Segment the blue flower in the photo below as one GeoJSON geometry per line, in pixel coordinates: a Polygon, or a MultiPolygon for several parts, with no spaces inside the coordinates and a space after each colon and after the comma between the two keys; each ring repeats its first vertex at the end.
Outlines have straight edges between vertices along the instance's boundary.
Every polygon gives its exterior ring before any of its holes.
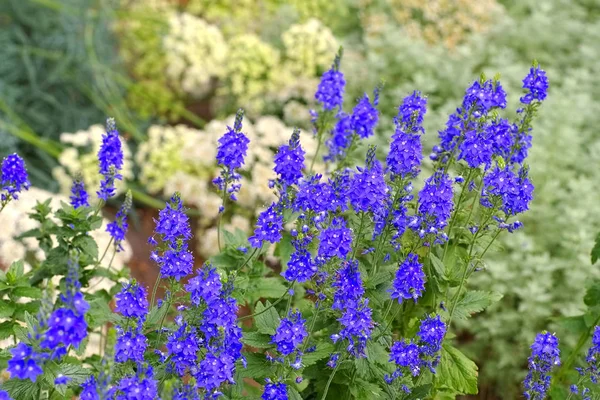
{"type": "Polygon", "coordinates": [[[189,385],[183,385],[182,387],[174,389],[172,399],[175,400],[200,400],[197,389],[189,385]]]}
{"type": "Polygon", "coordinates": [[[523,167],[519,172],[519,176],[517,176],[507,167],[501,169],[497,167],[488,171],[483,179],[483,186],[482,191],[481,204],[486,207],[491,208],[495,205],[502,209],[508,216],[518,214],[528,210],[529,203],[533,197],[533,192],[534,188],[527,176],[528,174],[527,170],[523,167]],[[495,198],[500,199],[501,204],[497,204],[495,198]]]}
{"type": "Polygon", "coordinates": [[[352,121],[352,116],[342,112],[337,117],[337,121],[331,133],[331,137],[327,139],[326,144],[329,150],[328,154],[324,156],[324,161],[336,162],[342,160],[346,155],[346,151],[349,147],[351,142],[354,129],[352,121]]]}
{"type": "Polygon", "coordinates": [[[379,119],[379,113],[376,107],[378,100],[378,94],[376,89],[373,105],[371,102],[368,95],[365,93],[353,110],[351,118],[351,124],[353,129],[359,137],[364,139],[372,136],[379,119]]]}
{"type": "Polygon", "coordinates": [[[8,393],[6,391],[2,390],[0,390],[0,400],[12,400],[8,393]]]}
{"type": "Polygon", "coordinates": [[[442,342],[446,333],[446,326],[438,314],[434,317],[426,316],[426,318],[421,322],[419,331],[418,331],[417,335],[420,339],[419,344],[420,350],[422,355],[433,357],[440,351],[442,342]]]}
{"type": "Polygon", "coordinates": [[[333,211],[336,207],[334,199],[335,195],[333,189],[329,183],[320,182],[321,176],[320,174],[316,174],[310,177],[301,179],[298,185],[298,190],[295,197],[293,207],[294,211],[312,211],[316,213],[320,213],[326,211],[333,211]]]}
{"type": "Polygon", "coordinates": [[[223,382],[235,383],[233,376],[235,369],[235,360],[231,355],[224,351],[217,355],[209,351],[204,359],[200,363],[198,367],[198,372],[195,376],[198,382],[198,386],[205,388],[208,391],[212,391],[219,387],[223,382]]]}
{"type": "Polygon", "coordinates": [[[486,113],[493,108],[506,108],[507,102],[506,97],[506,93],[499,82],[494,82],[490,80],[484,81],[486,82],[475,81],[466,91],[463,103],[464,110],[469,110],[477,118],[486,113]]]}
{"type": "Polygon", "coordinates": [[[106,230],[114,240],[115,247],[117,251],[123,251],[123,246],[122,248],[121,242],[125,240],[125,236],[128,228],[127,215],[132,205],[132,200],[131,193],[132,192],[128,191],[124,202],[119,210],[116,215],[114,221],[108,224],[106,230]]]}
{"type": "Polygon", "coordinates": [[[426,113],[427,100],[419,91],[415,91],[410,95],[405,97],[402,103],[399,107],[399,112],[396,121],[397,126],[404,127],[409,132],[423,132],[422,124],[426,113]]]}
{"type": "Polygon", "coordinates": [[[343,98],[346,82],[343,73],[339,71],[339,60],[336,56],[336,60],[332,68],[323,74],[315,95],[315,99],[322,104],[324,110],[333,110],[341,107],[343,102],[343,98]]]}
{"type": "Polygon", "coordinates": [[[115,296],[116,300],[116,312],[128,318],[145,318],[148,312],[148,302],[146,289],[135,282],[130,282],[128,283],[123,283],[123,286],[120,292],[115,296]]]}
{"type": "Polygon", "coordinates": [[[305,152],[302,148],[299,141],[300,130],[296,128],[293,133],[288,145],[284,145],[280,147],[274,159],[275,165],[274,171],[280,175],[280,178],[284,185],[292,185],[297,183],[302,176],[302,169],[305,167],[304,162],[304,156],[305,152]]]}
{"type": "Polygon", "coordinates": [[[23,159],[15,153],[10,155],[9,155],[3,159],[1,169],[2,175],[1,188],[2,192],[1,199],[3,203],[8,201],[11,199],[18,199],[18,195],[23,189],[28,190],[30,186],[28,175],[23,159]]]}
{"type": "Polygon", "coordinates": [[[480,133],[476,130],[470,130],[465,133],[464,138],[459,148],[460,152],[458,158],[460,160],[465,160],[471,168],[477,168],[482,165],[487,166],[491,163],[493,151],[493,141],[487,136],[485,132],[480,133]]]}
{"type": "Polygon", "coordinates": [[[191,327],[186,323],[182,323],[177,330],[172,333],[167,339],[166,347],[169,354],[175,370],[180,376],[185,376],[187,369],[195,366],[197,361],[197,354],[200,348],[201,340],[196,333],[195,328],[191,327]]]}
{"type": "Polygon", "coordinates": [[[341,309],[345,308],[350,304],[358,302],[365,292],[362,282],[357,260],[352,260],[348,261],[344,261],[336,273],[335,280],[331,286],[335,289],[332,307],[334,309],[341,309]]]}
{"type": "Polygon", "coordinates": [[[275,343],[279,352],[285,356],[295,352],[303,342],[308,335],[305,326],[306,320],[302,318],[301,312],[299,312],[289,314],[288,318],[283,318],[280,322],[280,324],[276,331],[275,335],[272,336],[272,343],[275,343]]]}
{"type": "Polygon", "coordinates": [[[511,152],[514,142],[513,129],[510,123],[505,119],[499,119],[494,121],[485,127],[486,132],[485,135],[491,140],[494,155],[497,155],[507,159],[511,152]]]}
{"type": "Polygon", "coordinates": [[[115,180],[122,180],[122,175],[119,173],[123,166],[123,152],[121,143],[114,119],[110,118],[107,121],[106,132],[103,136],[101,146],[98,153],[99,167],[99,171],[103,178],[101,182],[99,191],[97,193],[99,198],[106,201],[115,194],[115,180]]]}
{"type": "Polygon", "coordinates": [[[261,397],[262,400],[288,400],[287,388],[286,384],[282,382],[273,382],[267,378],[267,383],[265,386],[263,394],[261,397]]]}
{"type": "Polygon", "coordinates": [[[380,163],[375,157],[375,149],[371,148],[367,153],[366,168],[357,167],[359,173],[355,173],[350,185],[348,192],[349,201],[356,212],[364,211],[362,212],[374,211],[385,205],[385,201],[388,196],[389,189],[385,181],[383,168],[380,163]]]}
{"type": "Polygon", "coordinates": [[[403,375],[402,370],[407,370],[414,376],[419,376],[421,366],[420,351],[419,346],[412,341],[405,340],[396,342],[393,344],[390,350],[390,356],[389,361],[395,363],[398,367],[398,373],[394,373],[395,377],[403,375]]]}
{"type": "Polygon", "coordinates": [[[291,254],[290,259],[287,264],[287,269],[282,274],[286,280],[291,281],[305,282],[312,278],[316,273],[318,269],[310,253],[303,244],[300,244],[299,241],[292,241],[296,251],[291,254]]]}
{"type": "Polygon", "coordinates": [[[525,104],[530,104],[534,100],[543,101],[547,96],[547,91],[549,87],[549,81],[544,70],[543,70],[538,66],[530,67],[530,71],[523,81],[523,89],[527,89],[527,93],[519,100],[525,104]]]}
{"type": "Polygon", "coordinates": [[[158,220],[155,220],[156,225],[154,233],[161,236],[163,241],[174,246],[178,239],[189,240],[192,238],[192,234],[188,216],[186,215],[181,198],[178,194],[175,194],[166,205],[166,207],[160,211],[158,220]]]}
{"type": "Polygon", "coordinates": [[[38,376],[44,372],[38,363],[42,355],[37,354],[32,348],[32,347],[23,343],[19,343],[16,347],[10,350],[12,357],[8,362],[8,366],[7,370],[13,378],[24,379],[29,379],[33,382],[35,382],[38,376]]]}
{"type": "Polygon", "coordinates": [[[346,222],[342,217],[336,217],[328,228],[324,229],[320,234],[319,239],[320,240],[318,253],[318,257],[323,260],[326,261],[336,256],[341,259],[345,259],[350,252],[352,247],[352,233],[351,229],[347,227],[346,222]]]}
{"type": "Polygon", "coordinates": [[[88,207],[89,205],[88,197],[88,193],[86,192],[83,180],[79,179],[74,179],[71,189],[70,203],[75,209],[81,207],[88,207]]]}
{"type": "Polygon", "coordinates": [[[402,179],[408,177],[414,177],[419,173],[422,157],[422,148],[420,135],[407,133],[397,127],[395,133],[392,137],[390,148],[386,161],[388,170],[393,174],[400,177],[402,179]]]}
{"type": "Polygon", "coordinates": [[[560,351],[558,348],[558,339],[554,334],[543,332],[537,335],[531,347],[532,352],[528,360],[529,366],[529,372],[524,382],[525,391],[524,395],[526,399],[544,399],[550,386],[551,378],[550,374],[554,366],[560,365],[560,351]]]}
{"type": "Polygon", "coordinates": [[[197,306],[203,302],[206,304],[210,304],[220,297],[222,286],[219,275],[214,267],[207,263],[197,271],[197,275],[188,282],[185,286],[186,291],[190,293],[191,303],[197,306]]]}
{"type": "Polygon", "coordinates": [[[415,220],[410,222],[409,225],[414,230],[418,231],[420,236],[423,237],[428,234],[439,234],[445,227],[453,209],[453,200],[452,181],[448,175],[438,171],[426,179],[423,189],[419,193],[419,202],[418,209],[419,215],[415,220]]]}
{"type": "Polygon", "coordinates": [[[349,343],[347,350],[350,354],[356,357],[366,357],[365,350],[367,342],[371,335],[374,324],[372,318],[372,311],[368,304],[368,299],[361,298],[359,302],[350,302],[346,304],[346,308],[341,318],[338,319],[343,328],[338,335],[333,335],[332,339],[334,343],[341,339],[347,339],[349,343]]]}
{"type": "Polygon", "coordinates": [[[71,382],[72,378],[59,374],[56,378],[54,382],[55,385],[66,385],[70,380],[71,382]]]}
{"type": "Polygon", "coordinates": [[[139,365],[138,367],[137,376],[127,376],[122,378],[118,385],[118,391],[122,393],[116,395],[116,400],[155,400],[158,396],[158,382],[153,377],[153,372],[150,366],[144,371],[139,365]]]}
{"type": "Polygon", "coordinates": [[[425,283],[424,281],[425,275],[422,269],[422,264],[418,262],[418,257],[416,254],[410,253],[404,261],[399,267],[391,289],[387,290],[391,293],[391,299],[398,299],[400,305],[404,299],[412,299],[416,302],[425,289],[425,283]]]}
{"type": "Polygon", "coordinates": [[[242,185],[238,182],[241,180],[241,175],[235,171],[244,165],[246,155],[248,148],[249,140],[245,134],[241,132],[243,116],[243,110],[239,109],[237,113],[233,129],[227,126],[227,132],[220,138],[216,157],[218,164],[221,168],[220,176],[214,179],[213,182],[221,191],[227,190],[232,200],[237,201],[236,194],[240,189],[242,185]]]}
{"type": "Polygon", "coordinates": [[[66,308],[59,308],[52,313],[48,320],[48,327],[44,339],[41,343],[41,347],[46,349],[53,350],[60,347],[67,347],[72,346],[77,348],[87,335],[87,324],[83,315],[77,315],[73,310],[66,308]]]}
{"type": "Polygon", "coordinates": [[[131,329],[125,332],[118,325],[117,328],[118,337],[115,346],[115,361],[123,363],[129,360],[137,362],[144,362],[144,356],[147,346],[147,339],[143,334],[140,329],[136,330],[135,332],[131,329]]]}
{"type": "Polygon", "coordinates": [[[259,215],[255,228],[254,235],[249,238],[249,241],[253,248],[260,248],[265,240],[271,243],[276,243],[280,241],[282,236],[281,232],[283,229],[283,217],[277,204],[273,203],[259,215]]]}
{"type": "Polygon", "coordinates": [[[162,277],[172,277],[179,281],[181,279],[190,274],[193,270],[194,260],[192,253],[188,249],[188,244],[182,244],[175,248],[169,247],[163,254],[157,258],[162,277]]]}

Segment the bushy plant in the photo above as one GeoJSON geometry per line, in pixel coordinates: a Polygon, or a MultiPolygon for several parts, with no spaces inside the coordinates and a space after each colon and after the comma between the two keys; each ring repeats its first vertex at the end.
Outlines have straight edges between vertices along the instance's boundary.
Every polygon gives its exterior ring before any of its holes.
{"type": "MultiPolygon", "coordinates": [[[[128,195],[115,218],[105,229],[113,239],[102,252],[88,232],[101,228],[100,208],[116,194],[116,182],[123,179],[123,147],[113,120],[109,120],[98,151],[99,199],[92,207],[83,181],[74,181],[69,202],[55,212],[58,223],[50,219],[49,203],[39,203],[31,215],[41,226],[22,235],[35,238],[46,257],[25,274],[21,260],[0,276],[2,294],[3,338],[13,336],[16,344],[4,353],[11,379],[2,384],[3,397],[52,399],[78,395],[83,399],[228,398],[296,399],[301,398],[435,398],[477,393],[477,366],[460,349],[455,326],[502,298],[499,292],[466,289],[470,275],[480,271],[487,253],[500,233],[517,231],[523,224],[515,217],[528,210],[534,188],[525,162],[531,146],[532,120],[547,94],[548,77],[536,63],[522,82],[524,90],[516,116],[510,121],[504,113],[508,98],[499,80],[482,77],[469,86],[459,107],[449,118],[430,157],[434,169],[415,196],[412,183],[420,176],[427,97],[416,91],[404,98],[394,119],[395,128],[384,164],[378,159],[376,147],[369,146],[364,164],[353,168],[348,160],[374,132],[380,118],[378,87],[372,96],[365,94],[349,114],[341,108],[346,84],[338,57],[319,85],[315,97],[321,108],[313,113],[314,130],[319,144],[310,165],[297,128],[274,155],[275,177],[269,185],[277,197],[258,217],[253,235],[224,231],[218,218],[218,253],[195,271],[191,249],[192,229],[180,195],[175,193],[158,215],[153,236],[148,239],[160,275],[151,291],[133,280],[117,284],[123,275],[111,270],[112,256],[122,250],[132,198],[128,195]],[[105,276],[115,283],[109,290],[84,290],[93,276],[105,276]],[[89,335],[101,335],[99,350],[90,356],[85,352],[89,335]],[[313,172],[317,154],[327,162],[326,176],[313,172]],[[57,296],[49,278],[62,276],[57,296]],[[158,287],[164,286],[164,295],[157,299],[158,287]],[[20,298],[37,298],[41,301],[21,302],[20,298]],[[115,296],[114,311],[106,304],[115,296]]],[[[242,176],[250,141],[244,132],[242,110],[215,145],[219,174],[213,181],[223,197],[219,215],[228,211],[245,183],[242,176]]],[[[543,331],[535,338],[529,360],[530,372],[524,382],[526,398],[545,398],[552,373],[560,359],[557,336],[543,331]]],[[[2,163],[2,204],[27,195],[28,175],[21,157],[11,154],[2,163]]],[[[595,338],[582,374],[595,382],[597,345],[595,338]]],[[[571,391],[584,393],[584,378],[571,391]]]]}

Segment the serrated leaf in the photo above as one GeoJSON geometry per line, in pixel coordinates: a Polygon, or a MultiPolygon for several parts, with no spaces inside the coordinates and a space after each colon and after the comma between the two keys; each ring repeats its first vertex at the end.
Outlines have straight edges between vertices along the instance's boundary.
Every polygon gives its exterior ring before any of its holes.
{"type": "Polygon", "coordinates": [[[429,394],[431,390],[432,386],[431,384],[424,384],[426,385],[421,385],[411,389],[411,391],[406,399],[407,400],[420,400],[426,398],[429,394]]]}
{"type": "Polygon", "coordinates": [[[334,347],[332,343],[326,342],[319,342],[316,346],[315,351],[311,352],[306,352],[303,357],[302,360],[303,365],[306,367],[310,366],[323,359],[328,358],[333,351],[334,347]]]}
{"type": "Polygon", "coordinates": [[[17,287],[12,290],[12,295],[18,297],[23,297],[35,299],[40,299],[42,296],[42,291],[38,288],[36,287],[22,286],[21,287],[17,287]]]}
{"type": "Polygon", "coordinates": [[[276,277],[269,277],[265,278],[262,278],[254,282],[254,287],[250,293],[256,298],[278,298],[282,296],[286,291],[287,287],[283,284],[281,279],[276,277]]]}
{"type": "Polygon", "coordinates": [[[154,326],[159,324],[160,322],[164,317],[168,311],[168,307],[166,307],[163,303],[163,307],[158,308],[156,304],[150,311],[146,322],[146,326],[149,327],[154,327],[154,326]]]}
{"type": "Polygon", "coordinates": [[[12,263],[7,273],[13,275],[15,279],[16,278],[23,276],[24,272],[24,264],[23,260],[17,260],[12,263]]]}
{"type": "Polygon", "coordinates": [[[446,268],[444,264],[432,251],[429,255],[429,258],[431,262],[431,266],[433,267],[433,270],[438,278],[443,281],[447,281],[446,270],[446,268]]]}
{"type": "Polygon", "coordinates": [[[254,317],[256,326],[259,332],[265,334],[273,335],[280,323],[280,318],[275,308],[271,307],[271,303],[268,301],[266,301],[264,306],[260,301],[256,306],[255,310],[255,314],[259,314],[254,317]]]}
{"type": "Polygon", "coordinates": [[[0,300],[0,318],[8,318],[12,316],[16,308],[15,303],[12,302],[7,300],[0,300]]]}
{"type": "Polygon", "coordinates": [[[594,280],[588,287],[585,294],[584,298],[584,302],[587,306],[592,307],[600,304],[600,281],[594,280]]]}
{"type": "Polygon", "coordinates": [[[0,324],[0,340],[2,340],[6,339],[12,335],[14,334],[14,327],[15,323],[11,321],[5,321],[1,323],[0,324]]]}
{"type": "Polygon", "coordinates": [[[95,240],[91,236],[85,235],[76,237],[73,241],[73,245],[78,247],[82,250],[80,251],[87,256],[89,260],[98,260],[98,246],[95,240]]]}
{"type": "Polygon", "coordinates": [[[245,355],[247,363],[247,367],[241,370],[241,376],[256,379],[267,377],[271,374],[271,369],[273,364],[267,361],[265,355],[258,353],[249,353],[245,355]]]}
{"type": "Polygon", "coordinates": [[[63,395],[65,394],[68,386],[77,386],[82,384],[90,376],[90,371],[87,370],[80,365],[67,363],[63,362],[59,365],[54,362],[48,362],[44,367],[43,379],[52,387],[53,387],[63,395]],[[54,382],[58,376],[64,376],[70,379],[67,385],[55,385],[54,382]]]}
{"type": "Polygon", "coordinates": [[[591,252],[591,264],[593,265],[597,262],[600,257],[600,232],[595,239],[595,244],[591,252]]]}
{"type": "Polygon", "coordinates": [[[39,400],[39,396],[40,388],[37,383],[33,383],[29,380],[11,379],[7,381],[2,383],[2,390],[7,391],[12,399],[27,400],[39,400]]]}
{"type": "Polygon", "coordinates": [[[458,302],[454,310],[454,317],[458,319],[466,320],[473,314],[478,313],[484,310],[492,304],[500,300],[504,296],[498,292],[484,291],[467,291],[458,302]]]}
{"type": "Polygon", "coordinates": [[[271,336],[258,332],[244,332],[243,335],[242,341],[247,345],[258,348],[268,348],[273,346],[273,343],[271,343],[271,336]]]}
{"type": "Polygon", "coordinates": [[[282,272],[285,272],[288,263],[294,250],[294,247],[291,242],[292,241],[292,237],[288,232],[284,232],[280,241],[275,248],[274,255],[279,257],[282,269],[282,272]]]}
{"type": "Polygon", "coordinates": [[[288,400],[303,400],[302,396],[300,394],[296,389],[292,387],[288,387],[288,400]]]}
{"type": "Polygon", "coordinates": [[[436,382],[441,386],[451,390],[458,394],[478,394],[478,389],[477,385],[478,369],[476,364],[467,357],[459,350],[449,344],[445,343],[442,346],[441,358],[436,377],[436,382]]]}
{"type": "Polygon", "coordinates": [[[100,298],[97,298],[89,302],[90,307],[86,315],[87,318],[90,319],[90,328],[102,326],[109,322],[115,322],[119,316],[113,313],[106,301],[100,298]]]}

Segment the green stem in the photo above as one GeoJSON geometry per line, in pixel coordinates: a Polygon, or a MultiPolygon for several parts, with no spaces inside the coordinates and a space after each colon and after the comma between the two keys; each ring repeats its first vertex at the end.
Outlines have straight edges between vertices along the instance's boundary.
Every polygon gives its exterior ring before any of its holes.
{"type": "Polygon", "coordinates": [[[319,312],[321,307],[322,301],[318,300],[317,299],[318,303],[315,313],[312,317],[308,332],[308,334],[302,348],[302,353],[304,353],[308,344],[309,340],[314,328],[317,318],[319,312]]]}
{"type": "Polygon", "coordinates": [[[337,371],[341,363],[341,362],[339,359],[338,362],[336,366],[332,372],[328,380],[323,394],[321,398],[321,400],[325,400],[327,396],[330,386],[337,371]]]}
{"type": "Polygon", "coordinates": [[[588,340],[592,336],[592,331],[600,322],[600,314],[591,326],[583,333],[581,335],[574,350],[572,351],[567,360],[563,365],[561,370],[556,379],[560,382],[564,375],[564,371],[570,371],[579,353],[588,340]]]}
{"type": "Polygon", "coordinates": [[[452,228],[453,228],[457,218],[457,215],[460,209],[466,190],[465,190],[468,186],[472,178],[473,173],[476,169],[470,169],[467,179],[465,181],[458,199],[455,209],[456,210],[453,214],[450,221],[448,228],[448,239],[445,244],[443,253],[441,261],[444,262],[445,258],[449,245],[452,228]]]}
{"type": "Polygon", "coordinates": [[[320,132],[318,136],[318,142],[314,157],[312,161],[310,166],[309,175],[312,175],[314,168],[315,163],[318,157],[319,152],[323,142],[322,137],[323,136],[321,132],[320,132]]]}
{"type": "Polygon", "coordinates": [[[359,244],[363,229],[364,225],[364,221],[366,213],[363,211],[361,211],[361,215],[359,228],[358,233],[355,240],[353,252],[352,257],[352,259],[355,259],[357,250],[358,250],[359,244]]]}
{"type": "Polygon", "coordinates": [[[219,252],[222,251],[221,238],[221,232],[223,216],[226,202],[227,198],[227,182],[225,182],[225,185],[223,190],[222,203],[223,211],[219,213],[219,216],[217,224],[217,240],[218,244],[219,252]]]}
{"type": "Polygon", "coordinates": [[[151,297],[150,308],[152,308],[154,304],[155,299],[157,290],[160,283],[162,277],[162,273],[160,272],[159,271],[155,284],[153,288],[152,296],[151,297]]]}

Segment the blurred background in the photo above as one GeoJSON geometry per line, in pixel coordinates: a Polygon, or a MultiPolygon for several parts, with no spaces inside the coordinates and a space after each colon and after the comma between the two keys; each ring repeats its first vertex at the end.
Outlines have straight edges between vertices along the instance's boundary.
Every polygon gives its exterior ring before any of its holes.
{"type": "MultiPolygon", "coordinates": [[[[392,120],[403,97],[416,89],[428,95],[426,149],[429,153],[448,115],[460,104],[465,88],[483,72],[489,77],[499,72],[514,109],[520,93],[521,80],[535,58],[547,72],[552,86],[534,127],[530,174],[536,187],[532,210],[524,215],[524,230],[503,237],[502,248],[489,258],[486,269],[474,278],[473,286],[504,293],[504,299],[463,327],[462,347],[480,366],[480,399],[518,399],[530,342],[539,330],[557,331],[565,348],[577,342],[578,331],[567,323],[570,316],[582,314],[585,282],[600,277],[600,272],[589,264],[589,253],[600,226],[600,0],[587,0],[187,0],[1,0],[0,5],[0,156],[16,151],[25,158],[35,190],[26,195],[33,200],[68,195],[73,175],[80,173],[91,193],[98,184],[96,157],[106,116],[114,117],[126,144],[125,181],[119,190],[132,189],[135,201],[134,226],[128,237],[129,246],[120,263],[128,265],[139,280],[153,282],[157,272],[147,260],[146,240],[152,230],[152,217],[174,191],[180,191],[194,217],[196,256],[198,263],[214,254],[216,246],[215,216],[221,201],[209,183],[216,174],[215,144],[239,106],[247,111],[243,129],[253,141],[237,208],[227,215],[226,229],[250,232],[255,216],[272,197],[266,181],[274,176],[271,159],[277,146],[288,139],[294,125],[304,129],[302,143],[312,157],[316,143],[310,132],[309,113],[320,74],[328,69],[339,46],[344,45],[342,68],[347,80],[346,110],[350,110],[363,92],[371,92],[382,80],[381,121],[374,143],[384,152],[392,131],[392,120]]],[[[26,215],[31,202],[14,202],[0,217],[0,226],[16,228],[0,230],[0,263],[5,264],[32,251],[31,242],[15,240],[14,235],[29,229],[26,215]]]]}

